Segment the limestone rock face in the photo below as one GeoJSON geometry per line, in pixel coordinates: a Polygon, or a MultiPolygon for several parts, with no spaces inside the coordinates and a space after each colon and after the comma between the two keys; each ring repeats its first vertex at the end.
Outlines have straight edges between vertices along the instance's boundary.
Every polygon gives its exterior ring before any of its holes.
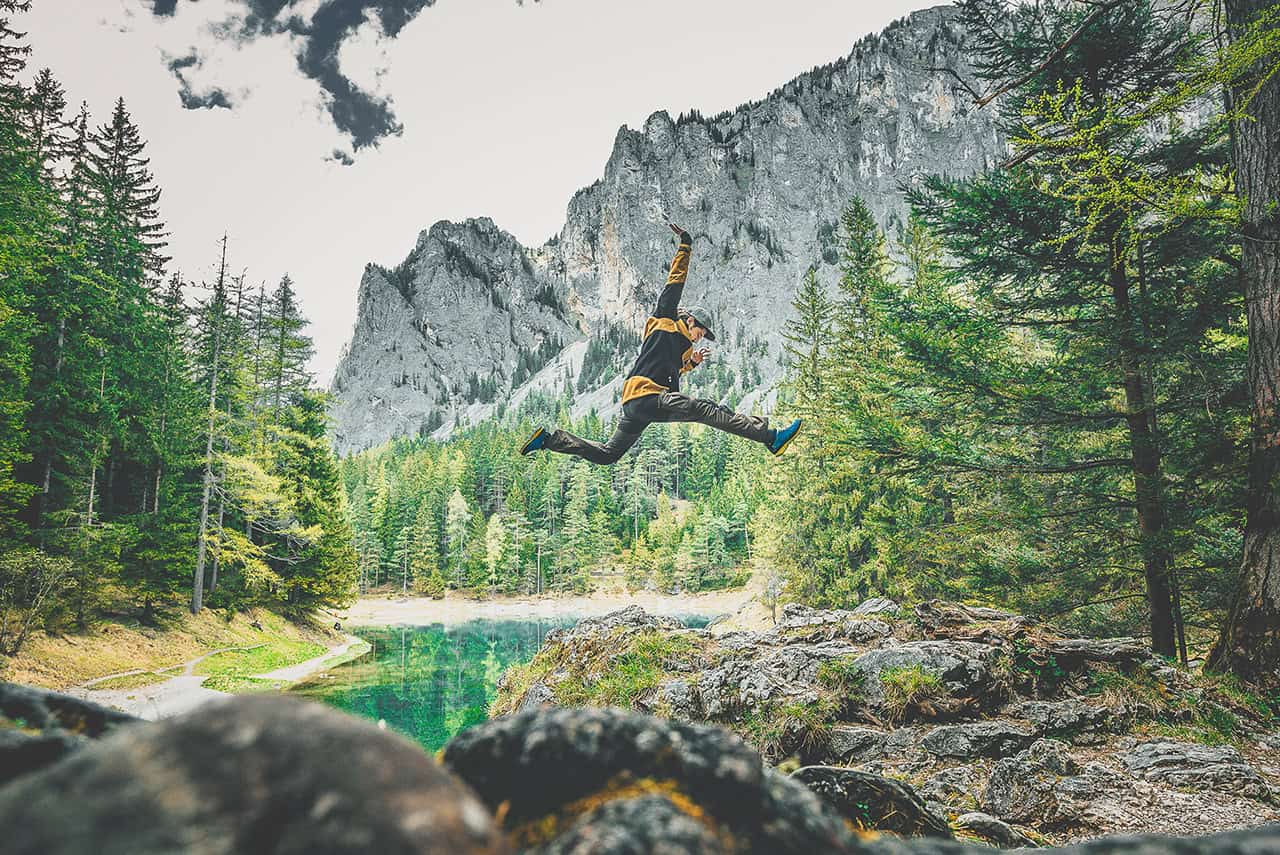
{"type": "MultiPolygon", "coordinates": [[[[738,372],[733,387],[760,395],[780,374],[782,324],[802,275],[816,264],[822,281],[834,281],[839,216],[854,195],[864,198],[881,225],[893,232],[906,218],[901,185],[926,174],[970,175],[1002,158],[1005,149],[990,110],[976,110],[950,74],[930,68],[951,68],[971,80],[963,32],[951,7],[923,10],[856,44],[848,56],[796,78],[764,98],[713,118],[680,117],[657,111],[639,129],[621,128],[600,179],[571,198],[561,232],[539,248],[525,248],[487,220],[437,224],[423,233],[407,259],[392,271],[370,265],[363,276],[354,334],[335,374],[334,440],[340,452],[491,415],[497,400],[516,407],[532,389],[556,392],[580,376],[587,338],[617,324],[638,332],[660,289],[674,245],[664,222],[668,216],[694,234],[694,255],[685,301],[708,306],[719,320],[716,360],[738,372]],[[493,384],[484,390],[469,383],[471,373],[493,384]]],[[[630,367],[631,353],[616,353],[578,406],[608,409],[615,400],[618,374],[630,367]]]]}
{"type": "Polygon", "coordinates": [[[955,821],[956,827],[984,838],[1002,848],[1032,847],[1036,844],[1032,839],[1008,824],[988,814],[974,811],[961,814],[955,821]]]}
{"type": "Polygon", "coordinates": [[[1000,652],[996,647],[967,641],[941,640],[911,642],[870,651],[859,657],[854,664],[865,677],[863,684],[866,702],[874,710],[882,710],[886,700],[885,689],[881,677],[885,672],[911,668],[917,668],[939,679],[953,697],[975,701],[990,696],[993,678],[992,669],[1000,652]]]}
{"type": "Polygon", "coordinates": [[[249,697],[211,704],[194,713],[158,723],[128,727],[44,770],[21,777],[0,789],[0,817],[5,855],[139,855],[324,852],[328,853],[415,852],[500,853],[509,851],[480,802],[411,742],[318,704],[277,697],[249,697]]]}

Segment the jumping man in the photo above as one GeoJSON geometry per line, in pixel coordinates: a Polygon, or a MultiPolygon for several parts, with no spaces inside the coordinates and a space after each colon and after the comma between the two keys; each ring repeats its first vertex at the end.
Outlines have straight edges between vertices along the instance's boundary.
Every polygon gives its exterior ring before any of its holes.
{"type": "Polygon", "coordinates": [[[538,428],[521,449],[522,455],[540,449],[575,455],[595,464],[608,465],[617,462],[636,442],[646,427],[653,422],[696,422],[764,444],[774,455],[781,454],[802,426],[799,418],[782,430],[770,429],[765,418],[742,415],[709,400],[695,399],[679,393],[679,376],[708,360],[709,349],[693,347],[703,338],[715,341],[711,316],[702,306],[679,307],[690,260],[692,237],[677,225],[668,224],[679,237],[679,245],[653,316],[646,321],[640,352],[622,389],[622,417],[612,437],[604,444],[586,440],[565,431],[538,428]]]}

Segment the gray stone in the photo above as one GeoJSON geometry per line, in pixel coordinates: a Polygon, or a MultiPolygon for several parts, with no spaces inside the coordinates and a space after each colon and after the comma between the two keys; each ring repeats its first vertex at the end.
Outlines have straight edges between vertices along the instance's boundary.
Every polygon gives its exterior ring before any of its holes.
{"type": "Polygon", "coordinates": [[[663,708],[662,712],[676,718],[688,721],[702,720],[702,713],[700,695],[696,689],[686,680],[672,680],[664,683],[658,688],[657,699],[663,708]]]}
{"type": "Polygon", "coordinates": [[[527,691],[519,703],[518,710],[523,711],[529,709],[534,709],[555,703],[555,697],[553,692],[543,681],[535,681],[527,691]]]}
{"type": "Polygon", "coordinates": [[[861,771],[829,766],[806,766],[793,773],[791,779],[801,781],[857,828],[889,831],[906,836],[952,837],[951,831],[945,819],[933,813],[912,787],[904,782],[861,771]]]}
{"type": "Polygon", "coordinates": [[[1072,736],[1074,741],[1089,741],[1091,737],[1101,737],[1115,725],[1116,713],[1106,706],[1089,704],[1077,698],[1070,698],[1058,701],[1027,701],[1012,708],[1012,714],[1025,719],[1043,736],[1072,736]]]}
{"type": "Polygon", "coordinates": [[[864,643],[878,640],[892,635],[892,627],[883,621],[862,617],[855,611],[815,609],[794,603],[784,607],[782,618],[769,634],[770,638],[788,641],[808,641],[813,642],[840,639],[864,643]]]}
{"type": "MultiPolygon", "coordinates": [[[[545,708],[499,718],[461,732],[443,751],[443,761],[494,810],[505,804],[505,826],[515,829],[557,814],[565,805],[594,796],[605,799],[610,790],[631,781],[657,782],[677,793],[684,802],[713,820],[716,830],[741,842],[745,851],[798,853],[846,851],[852,841],[841,820],[798,782],[783,779],[764,768],[759,756],[737,737],[722,728],[661,719],[616,709],[580,708],[545,708]]],[[[680,823],[676,831],[682,835],[688,828],[680,823]]],[[[654,851],[682,851],[657,846],[654,851]]],[[[637,809],[626,816],[644,815],[637,809]]]]}
{"type": "Polygon", "coordinates": [[[698,689],[705,715],[712,718],[734,714],[740,710],[782,700],[802,702],[813,701],[817,696],[817,671],[824,662],[853,655],[857,650],[842,640],[827,642],[790,644],[782,647],[753,650],[742,658],[729,658],[699,674],[698,689]]]}
{"type": "Polygon", "coordinates": [[[921,744],[926,751],[939,756],[966,759],[978,757],[1000,758],[1009,756],[1027,748],[1036,740],[1036,734],[1031,730],[1011,722],[998,720],[936,727],[923,737],[921,744]]]}
{"type": "Polygon", "coordinates": [[[955,819],[954,826],[959,830],[967,831],[991,842],[1002,848],[1032,847],[1036,845],[1035,841],[1010,825],[997,818],[985,813],[975,811],[962,814],[955,819]]]}
{"type": "Polygon", "coordinates": [[[870,651],[858,657],[853,664],[865,676],[862,688],[867,704],[874,710],[882,710],[885,699],[881,676],[886,670],[918,667],[940,679],[951,696],[970,700],[976,705],[995,702],[992,693],[992,666],[999,655],[998,649],[989,645],[966,641],[942,640],[928,640],[907,643],[870,651]]]}
{"type": "Polygon", "coordinates": [[[901,610],[900,605],[892,599],[881,597],[875,597],[865,600],[851,611],[856,615],[884,615],[893,616],[898,614],[901,610]]]}
{"type": "Polygon", "coordinates": [[[978,803],[978,790],[979,770],[973,766],[963,765],[939,770],[924,781],[918,788],[919,793],[925,798],[947,805],[969,805],[978,803]]]}
{"type": "Polygon", "coordinates": [[[1137,639],[1124,637],[1120,638],[1098,639],[1079,638],[1051,640],[1043,646],[1044,652],[1053,656],[1060,666],[1067,670],[1077,670],[1087,663],[1108,663],[1123,666],[1131,666],[1145,661],[1150,654],[1147,644],[1137,639]]]}
{"type": "Polygon", "coordinates": [[[127,727],[53,765],[0,787],[0,828],[5,828],[5,855],[140,855],[325,852],[340,855],[374,852],[420,852],[496,853],[510,851],[483,806],[417,746],[370,723],[317,704],[281,697],[259,696],[212,703],[189,715],[152,724],[127,727]]]}
{"type": "Polygon", "coordinates": [[[1022,822],[1053,822],[1059,818],[1056,790],[1059,780],[1064,776],[1077,774],[1081,768],[1070,756],[1064,744],[1051,740],[1042,739],[1036,741],[1030,748],[1011,758],[1005,758],[997,763],[982,794],[981,804],[984,809],[1007,821],[1022,822]]]}
{"type": "Polygon", "coordinates": [[[1250,766],[1236,749],[1229,746],[1215,746],[1167,741],[1140,743],[1125,753],[1121,759],[1131,774],[1147,780],[1164,782],[1179,787],[1203,788],[1244,795],[1255,798],[1270,798],[1271,789],[1265,780],[1250,766]]]}
{"type": "Polygon", "coordinates": [[[829,744],[832,757],[838,762],[856,764],[883,757],[888,734],[883,731],[868,727],[841,724],[832,727],[829,744]]]}
{"type": "Polygon", "coordinates": [[[47,766],[85,745],[91,740],[103,737],[120,727],[137,724],[140,720],[124,713],[64,694],[13,683],[0,682],[0,784],[47,766]]]}
{"type": "Polygon", "coordinates": [[[683,812],[669,799],[659,794],[608,802],[577,819],[567,831],[560,834],[544,845],[522,849],[523,855],[641,855],[652,852],[669,852],[681,855],[724,855],[723,843],[706,824],[683,812]]]}

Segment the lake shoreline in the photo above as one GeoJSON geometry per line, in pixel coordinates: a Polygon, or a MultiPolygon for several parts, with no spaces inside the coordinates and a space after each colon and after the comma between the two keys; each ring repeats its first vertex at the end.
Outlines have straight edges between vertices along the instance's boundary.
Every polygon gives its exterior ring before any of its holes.
{"type": "Polygon", "coordinates": [[[453,625],[476,620],[518,620],[532,618],[593,617],[635,605],[654,615],[715,617],[735,614],[757,595],[751,584],[739,589],[672,596],[649,592],[610,591],[570,596],[501,596],[490,599],[476,599],[452,594],[441,600],[414,597],[398,598],[364,597],[345,610],[334,612],[344,629],[398,625],[423,626],[436,624],[453,625]]]}

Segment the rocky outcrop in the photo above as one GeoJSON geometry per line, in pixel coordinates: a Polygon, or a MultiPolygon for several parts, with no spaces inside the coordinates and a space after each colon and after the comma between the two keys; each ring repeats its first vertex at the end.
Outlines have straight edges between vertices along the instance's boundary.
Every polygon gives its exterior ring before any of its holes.
{"type": "MultiPolygon", "coordinates": [[[[616,709],[547,708],[505,717],[466,731],[445,748],[442,765],[417,746],[365,722],[320,705],[275,697],[247,697],[213,704],[187,716],[115,729],[87,729],[85,746],[0,787],[0,850],[47,855],[180,853],[239,853],[498,852],[639,855],[643,853],[857,853],[861,855],[978,855],[991,849],[947,839],[952,831],[1007,847],[1043,842],[1001,818],[969,810],[947,819],[908,783],[852,769],[808,766],[788,777],[767,767],[756,752],[722,727],[669,721],[616,709]],[[905,840],[895,834],[850,833],[850,827],[925,836],[905,840]]],[[[1077,855],[1280,855],[1280,825],[1209,837],[1113,837],[1046,853],[1077,855]]],[[[1066,743],[1034,744],[1023,761],[1056,780],[1058,808],[1090,788],[1108,798],[1107,772],[1065,758],[1066,743]]],[[[17,690],[0,683],[0,696],[17,691],[46,709],[62,700],[39,690],[17,690]]],[[[1142,810],[1181,792],[1154,790],[1140,795],[1142,810]]],[[[948,779],[961,788],[981,770],[956,766],[948,779]]],[[[1255,808],[1249,821],[1265,822],[1266,814],[1255,808]]],[[[1163,786],[1141,779],[1139,787],[1163,786]]],[[[1127,809],[1115,798],[1110,809],[1127,809]]]]}
{"type": "Polygon", "coordinates": [[[1138,744],[1121,757],[1124,764],[1131,773],[1148,781],[1162,781],[1178,787],[1203,788],[1267,799],[1272,795],[1271,787],[1244,759],[1236,749],[1226,745],[1212,746],[1165,741],[1138,744]]]}
{"type": "Polygon", "coordinates": [[[1002,848],[1018,848],[1035,846],[1035,841],[1009,824],[982,812],[973,811],[962,814],[956,818],[955,823],[957,830],[982,838],[1002,848]]]}
{"type": "MultiPolygon", "coordinates": [[[[526,248],[486,219],[437,224],[422,233],[410,255],[393,270],[371,265],[362,276],[355,330],[334,377],[334,439],[341,452],[494,414],[499,400],[515,410],[533,390],[555,394],[582,374],[587,340],[616,325],[638,332],[658,293],[673,246],[663,221],[670,216],[695,235],[694,261],[686,293],[689,302],[708,306],[719,319],[717,362],[726,366],[755,365],[755,371],[724,379],[740,391],[762,393],[781,374],[782,326],[804,271],[817,264],[822,282],[835,279],[840,214],[854,196],[861,196],[891,235],[907,219],[902,188],[924,174],[969,175],[1000,159],[1005,149],[990,110],[976,110],[948,70],[970,77],[963,32],[953,7],[923,10],[857,43],[846,57],[795,78],[766,97],[713,118],[655,112],[638,128],[620,128],[599,180],[571,198],[561,232],[539,248],[526,248]]],[[[633,351],[625,344],[594,369],[578,409],[609,409],[633,351]]]]}
{"type": "Polygon", "coordinates": [[[535,702],[571,703],[585,696],[683,720],[721,724],[736,731],[771,762],[837,769],[908,783],[933,812],[955,823],[962,814],[981,811],[1016,831],[983,838],[1004,846],[1020,835],[1061,842],[1114,831],[1219,830],[1280,818],[1272,795],[1280,776],[1268,739],[1275,726],[1208,681],[1135,649],[1132,639],[1079,639],[1006,611],[931,601],[913,609],[821,610],[788,605],[776,626],[764,632],[692,630],[665,625],[635,608],[552,635],[532,663],[507,673],[494,709],[500,714],[535,702]],[[1240,740],[1240,750],[1152,741],[1145,733],[1175,727],[1212,739],[1240,740]],[[622,672],[637,675],[633,683],[618,679],[622,672]]]}
{"type": "Polygon", "coordinates": [[[937,756],[964,759],[979,757],[999,758],[1010,755],[1030,746],[1037,736],[1032,729],[1007,721],[987,721],[937,727],[927,733],[921,741],[921,746],[927,751],[937,756]]]}

